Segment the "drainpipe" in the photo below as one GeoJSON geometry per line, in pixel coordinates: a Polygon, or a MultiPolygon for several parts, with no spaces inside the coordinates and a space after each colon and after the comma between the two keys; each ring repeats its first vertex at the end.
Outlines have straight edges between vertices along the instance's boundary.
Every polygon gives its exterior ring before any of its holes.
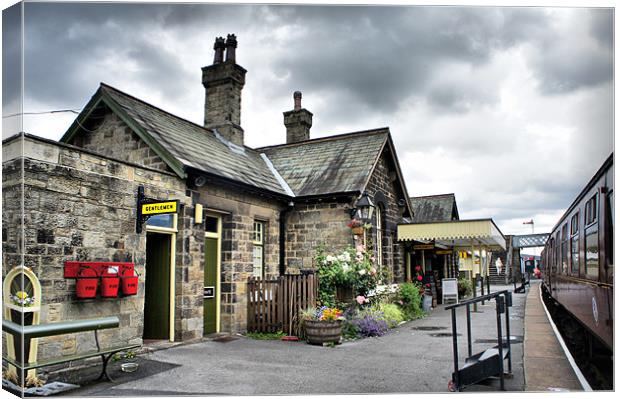
{"type": "Polygon", "coordinates": [[[280,236],[279,243],[279,272],[280,276],[285,275],[286,265],[286,217],[289,211],[294,207],[294,203],[292,201],[288,203],[288,207],[280,211],[279,220],[279,232],[280,236]]]}

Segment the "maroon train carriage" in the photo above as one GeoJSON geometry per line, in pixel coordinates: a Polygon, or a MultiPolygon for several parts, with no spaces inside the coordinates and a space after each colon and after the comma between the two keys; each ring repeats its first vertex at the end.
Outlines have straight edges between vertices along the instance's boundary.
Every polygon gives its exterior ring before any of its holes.
{"type": "Polygon", "coordinates": [[[590,337],[597,341],[613,353],[613,231],[614,209],[613,170],[613,152],[570,206],[553,229],[541,256],[543,267],[543,288],[549,296],[579,323],[590,337]]]}

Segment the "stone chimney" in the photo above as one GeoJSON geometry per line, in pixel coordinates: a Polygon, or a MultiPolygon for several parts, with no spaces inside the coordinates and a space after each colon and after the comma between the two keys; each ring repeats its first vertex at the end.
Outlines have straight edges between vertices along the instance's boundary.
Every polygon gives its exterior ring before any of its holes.
{"type": "Polygon", "coordinates": [[[204,127],[216,130],[224,137],[235,144],[243,145],[244,139],[244,132],[240,125],[241,101],[241,92],[245,83],[245,75],[247,71],[236,63],[236,52],[237,42],[235,34],[229,34],[225,42],[223,37],[215,38],[213,64],[202,68],[202,83],[206,90],[205,99],[204,127]],[[224,50],[226,53],[224,58],[224,50]]]}
{"type": "Polygon", "coordinates": [[[284,124],[286,128],[286,142],[287,144],[310,140],[310,129],[312,125],[312,118],[313,114],[307,110],[301,107],[302,92],[297,91],[293,93],[294,101],[294,109],[283,113],[284,117],[284,124]]]}

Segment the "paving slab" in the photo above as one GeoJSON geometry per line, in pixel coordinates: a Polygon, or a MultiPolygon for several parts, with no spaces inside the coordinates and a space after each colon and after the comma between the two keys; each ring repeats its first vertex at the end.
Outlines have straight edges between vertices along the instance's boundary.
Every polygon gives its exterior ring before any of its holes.
{"type": "Polygon", "coordinates": [[[524,372],[525,370],[526,391],[582,391],[583,389],[562,348],[554,333],[549,320],[546,315],[540,296],[540,283],[533,283],[527,296],[525,314],[524,372]]]}

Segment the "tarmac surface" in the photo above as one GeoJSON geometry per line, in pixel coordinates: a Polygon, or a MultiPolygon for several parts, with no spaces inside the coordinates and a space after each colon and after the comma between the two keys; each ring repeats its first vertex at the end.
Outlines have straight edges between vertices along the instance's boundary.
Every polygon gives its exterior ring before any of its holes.
{"type": "MultiPolygon", "coordinates": [[[[345,342],[335,347],[324,347],[309,345],[304,342],[262,341],[243,337],[225,342],[206,341],[160,350],[136,357],[142,369],[132,374],[113,371],[112,376],[119,379],[115,382],[102,382],[90,384],[64,394],[64,396],[83,396],[264,395],[282,394],[287,395],[345,393],[447,393],[453,367],[451,324],[451,313],[440,304],[428,317],[402,324],[384,336],[345,342]]],[[[510,310],[511,337],[515,340],[512,346],[512,376],[505,380],[506,391],[525,391],[523,360],[524,311],[526,294],[513,294],[513,306],[510,310]]],[[[492,341],[497,339],[495,301],[478,306],[478,312],[472,314],[472,332],[473,352],[477,353],[493,345],[492,341]]],[[[459,356],[461,366],[467,353],[465,312],[462,307],[457,313],[459,356]]],[[[499,391],[499,379],[494,378],[464,389],[464,391],[499,391]]],[[[512,286],[492,286],[492,291],[503,289],[512,290],[512,286]]]]}

